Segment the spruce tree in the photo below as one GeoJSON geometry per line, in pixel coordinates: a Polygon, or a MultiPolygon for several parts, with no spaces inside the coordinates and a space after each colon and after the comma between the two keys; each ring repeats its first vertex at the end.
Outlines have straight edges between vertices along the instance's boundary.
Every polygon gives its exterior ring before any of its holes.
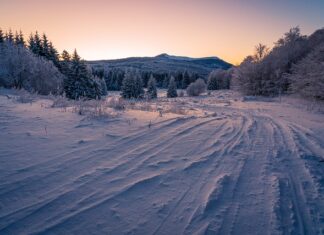
{"type": "Polygon", "coordinates": [[[134,98],[135,98],[134,96],[136,88],[135,81],[132,75],[129,71],[127,71],[124,76],[124,77],[121,89],[122,91],[121,96],[122,94],[122,97],[127,99],[134,98]]]}
{"type": "Polygon", "coordinates": [[[37,31],[36,30],[36,34],[34,36],[34,40],[33,38],[34,44],[34,46],[32,52],[36,55],[40,56],[43,50],[42,47],[42,42],[39,35],[37,31]]]}
{"type": "Polygon", "coordinates": [[[69,73],[64,82],[64,89],[67,97],[73,99],[78,99],[82,97],[93,99],[101,99],[101,90],[100,85],[93,77],[87,68],[85,62],[81,59],[76,50],[75,50],[72,56],[71,63],[71,73],[69,73]]]}
{"type": "Polygon", "coordinates": [[[157,98],[157,94],[156,81],[154,77],[152,76],[154,75],[151,75],[149,81],[148,80],[147,91],[147,95],[149,99],[153,99],[157,98]]]}
{"type": "Polygon", "coordinates": [[[25,47],[25,43],[26,45],[25,41],[24,36],[21,30],[20,29],[19,36],[19,45],[20,45],[24,47],[25,47]]]}
{"type": "Polygon", "coordinates": [[[14,43],[14,36],[11,29],[10,28],[8,33],[6,33],[6,38],[7,42],[12,43],[14,43]]]}
{"type": "Polygon", "coordinates": [[[189,74],[186,70],[183,76],[182,85],[182,89],[186,89],[189,85],[191,83],[191,79],[189,74]]]}
{"type": "Polygon", "coordinates": [[[135,89],[134,98],[143,98],[144,94],[143,83],[142,79],[139,73],[137,72],[135,72],[135,89]]]}
{"type": "Polygon", "coordinates": [[[48,59],[48,60],[52,59],[50,57],[49,46],[49,42],[47,37],[45,33],[42,36],[41,45],[40,52],[40,56],[42,56],[48,59]]]}
{"type": "Polygon", "coordinates": [[[167,97],[169,98],[173,98],[178,96],[177,93],[176,85],[174,77],[172,76],[170,80],[167,92],[167,97]]]}
{"type": "Polygon", "coordinates": [[[49,42],[48,45],[48,59],[52,61],[55,66],[60,70],[59,55],[58,51],[56,49],[53,45],[52,42],[49,42]]]}
{"type": "Polygon", "coordinates": [[[0,43],[3,43],[4,41],[4,35],[2,30],[0,27],[0,43]]]}
{"type": "Polygon", "coordinates": [[[15,32],[14,41],[15,45],[19,45],[19,35],[17,31],[15,32]]]}
{"type": "Polygon", "coordinates": [[[34,35],[31,33],[28,39],[28,49],[33,52],[34,52],[35,48],[34,35]]]}

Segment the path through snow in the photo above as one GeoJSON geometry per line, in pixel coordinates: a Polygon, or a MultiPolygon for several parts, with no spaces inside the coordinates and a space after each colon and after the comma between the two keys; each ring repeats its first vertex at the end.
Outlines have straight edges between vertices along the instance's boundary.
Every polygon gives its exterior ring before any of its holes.
{"type": "Polygon", "coordinates": [[[138,119],[131,125],[122,117],[104,121],[88,120],[76,114],[57,109],[40,107],[41,100],[31,104],[18,104],[0,95],[0,234],[324,234],[324,114],[310,114],[284,103],[270,102],[235,102],[228,106],[215,105],[212,101],[192,102],[194,108],[200,108],[218,115],[194,116],[173,116],[159,119],[148,129],[146,120],[138,119]]]}

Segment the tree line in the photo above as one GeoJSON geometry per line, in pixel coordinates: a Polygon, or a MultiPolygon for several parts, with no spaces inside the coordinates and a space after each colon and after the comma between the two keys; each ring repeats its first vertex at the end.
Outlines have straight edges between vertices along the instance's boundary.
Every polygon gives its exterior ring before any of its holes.
{"type": "Polygon", "coordinates": [[[324,29],[317,30],[312,35],[308,36],[302,35],[298,26],[290,29],[286,34],[275,43],[271,51],[266,45],[260,44],[255,47],[255,53],[245,58],[243,62],[238,67],[234,69],[233,78],[234,85],[246,95],[275,96],[282,94],[298,94],[307,98],[324,100],[324,29]]]}
{"type": "Polygon", "coordinates": [[[13,34],[11,30],[4,33],[0,28],[0,85],[7,87],[23,88],[32,92],[37,92],[41,94],[47,94],[51,93],[58,94],[64,94],[69,98],[74,99],[78,99],[83,97],[93,99],[100,99],[102,95],[107,95],[107,90],[105,80],[93,75],[90,68],[86,65],[85,61],[81,59],[76,50],[71,55],[65,50],[60,54],[45,33],[40,36],[38,32],[30,34],[27,43],[22,32],[13,34]]]}

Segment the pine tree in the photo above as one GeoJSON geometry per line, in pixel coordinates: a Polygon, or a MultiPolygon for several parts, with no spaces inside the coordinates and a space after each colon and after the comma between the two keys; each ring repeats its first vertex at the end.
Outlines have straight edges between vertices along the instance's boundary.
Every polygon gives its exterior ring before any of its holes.
{"type": "Polygon", "coordinates": [[[178,96],[177,93],[176,85],[174,77],[172,76],[170,80],[167,92],[167,97],[169,98],[173,98],[178,96]]]}
{"type": "Polygon", "coordinates": [[[148,80],[147,90],[147,94],[149,99],[153,99],[157,98],[157,94],[156,81],[154,77],[152,76],[154,75],[151,75],[149,81],[148,80]]]}

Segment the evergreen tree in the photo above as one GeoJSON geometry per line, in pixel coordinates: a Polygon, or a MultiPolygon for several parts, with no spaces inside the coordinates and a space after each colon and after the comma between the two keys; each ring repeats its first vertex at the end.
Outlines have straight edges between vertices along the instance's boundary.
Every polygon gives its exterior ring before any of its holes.
{"type": "Polygon", "coordinates": [[[40,51],[40,56],[42,56],[48,59],[49,61],[51,58],[50,53],[49,42],[47,37],[45,33],[42,36],[40,51]]]}
{"type": "Polygon", "coordinates": [[[33,52],[34,52],[35,48],[34,35],[31,33],[28,39],[28,49],[33,52]]]}
{"type": "Polygon", "coordinates": [[[6,33],[6,37],[5,35],[7,42],[12,43],[14,43],[14,36],[11,29],[10,28],[8,33],[6,33]]]}
{"type": "Polygon", "coordinates": [[[121,92],[122,97],[127,99],[134,98],[135,95],[134,95],[136,88],[135,81],[130,72],[128,72],[130,71],[126,72],[124,77],[121,90],[122,90],[122,94],[121,92]]]}
{"type": "Polygon", "coordinates": [[[178,96],[177,93],[176,85],[174,77],[172,76],[170,80],[167,92],[167,97],[169,98],[173,98],[178,96]]]}
{"type": "Polygon", "coordinates": [[[71,63],[71,71],[68,75],[64,82],[64,89],[67,97],[73,99],[78,99],[82,97],[93,99],[101,99],[101,91],[100,84],[93,78],[86,65],[84,61],[81,59],[76,50],[75,50],[72,56],[71,63]]]}
{"type": "Polygon", "coordinates": [[[55,66],[60,70],[59,55],[58,51],[56,49],[53,45],[52,42],[49,42],[48,45],[48,59],[52,61],[55,66]]]}
{"type": "Polygon", "coordinates": [[[127,71],[125,74],[122,85],[122,94],[121,92],[122,97],[127,99],[134,98],[142,98],[144,93],[143,84],[142,85],[142,80],[139,74],[136,72],[127,71]]]}
{"type": "Polygon", "coordinates": [[[152,74],[148,82],[147,89],[147,94],[149,99],[153,99],[157,98],[157,94],[156,81],[154,77],[153,76],[152,74]]]}
{"type": "Polygon", "coordinates": [[[186,70],[183,76],[182,85],[182,89],[186,89],[189,85],[191,83],[191,79],[189,74],[186,70]]]}
{"type": "Polygon", "coordinates": [[[33,41],[34,45],[32,49],[32,52],[36,55],[40,56],[43,50],[42,47],[42,42],[39,35],[37,31],[36,30],[36,35],[35,33],[33,41]]]}
{"type": "Polygon", "coordinates": [[[20,29],[19,36],[19,43],[18,44],[24,47],[25,47],[25,43],[26,45],[25,40],[22,32],[20,29]]]}
{"type": "Polygon", "coordinates": [[[162,87],[164,88],[168,88],[169,81],[170,77],[170,75],[167,76],[166,75],[163,81],[162,87]]]}
{"type": "Polygon", "coordinates": [[[16,30],[14,37],[14,41],[15,45],[19,45],[19,35],[17,31],[16,30]]]}
{"type": "Polygon", "coordinates": [[[5,38],[4,39],[4,35],[2,30],[0,27],[0,43],[3,43],[5,38]]]}
{"type": "Polygon", "coordinates": [[[137,72],[135,72],[135,98],[143,98],[144,94],[143,83],[142,79],[139,73],[137,72]]]}

